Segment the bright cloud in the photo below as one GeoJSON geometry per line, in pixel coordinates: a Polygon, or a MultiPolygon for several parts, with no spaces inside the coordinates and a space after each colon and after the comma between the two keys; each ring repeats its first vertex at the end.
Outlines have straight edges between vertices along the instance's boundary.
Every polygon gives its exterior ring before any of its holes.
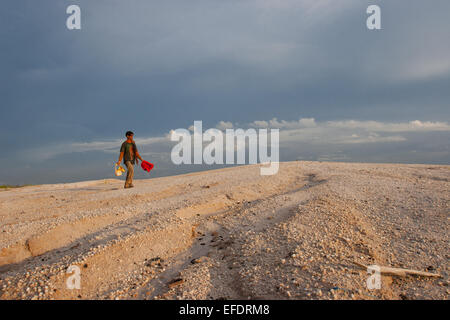
{"type": "MultiPolygon", "coordinates": [[[[246,127],[259,129],[274,128],[280,129],[280,147],[296,149],[299,143],[306,143],[310,145],[324,146],[331,144],[353,145],[373,143],[382,143],[403,142],[409,140],[404,134],[413,133],[440,132],[450,132],[450,124],[446,122],[434,122],[417,120],[408,122],[399,122],[393,123],[374,121],[362,121],[352,120],[317,122],[314,118],[301,118],[297,120],[280,120],[274,118],[270,120],[256,120],[246,125],[246,127]]],[[[27,156],[33,157],[37,160],[46,160],[64,154],[82,152],[92,152],[117,153],[123,140],[118,139],[107,141],[76,142],[50,146],[36,150],[27,150],[27,156]]],[[[173,144],[170,140],[170,133],[160,136],[135,139],[142,153],[148,156],[157,155],[167,159],[164,155],[169,153],[173,144]]],[[[222,130],[240,127],[236,124],[226,121],[220,121],[215,127],[222,130]]],[[[190,125],[189,130],[194,129],[190,125]]]]}

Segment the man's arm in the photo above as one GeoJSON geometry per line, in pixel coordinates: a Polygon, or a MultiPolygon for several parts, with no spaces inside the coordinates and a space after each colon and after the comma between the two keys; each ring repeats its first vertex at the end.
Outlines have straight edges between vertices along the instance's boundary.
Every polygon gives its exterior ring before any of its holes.
{"type": "Polygon", "coordinates": [[[115,164],[120,165],[121,162],[123,158],[124,152],[120,152],[119,159],[117,163],[115,164]]]}
{"type": "Polygon", "coordinates": [[[136,157],[142,161],[144,161],[140,155],[139,152],[136,151],[136,157]]]}
{"type": "MultiPolygon", "coordinates": [[[[136,158],[142,160],[140,161],[144,161],[140,155],[137,148],[136,144],[133,142],[135,154],[136,158]]],[[[138,161],[137,162],[138,164],[138,161]]]]}

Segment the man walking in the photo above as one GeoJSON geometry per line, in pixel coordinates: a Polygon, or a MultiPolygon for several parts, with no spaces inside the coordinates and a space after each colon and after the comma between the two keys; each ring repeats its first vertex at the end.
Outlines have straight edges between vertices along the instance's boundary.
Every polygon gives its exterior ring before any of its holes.
{"type": "Polygon", "coordinates": [[[125,183],[124,188],[131,188],[135,186],[133,186],[134,164],[137,163],[138,165],[138,159],[143,160],[139,154],[135,143],[133,139],[134,133],[130,131],[126,131],[126,137],[127,139],[121,146],[119,159],[116,165],[120,165],[122,158],[127,168],[127,174],[125,183]]]}

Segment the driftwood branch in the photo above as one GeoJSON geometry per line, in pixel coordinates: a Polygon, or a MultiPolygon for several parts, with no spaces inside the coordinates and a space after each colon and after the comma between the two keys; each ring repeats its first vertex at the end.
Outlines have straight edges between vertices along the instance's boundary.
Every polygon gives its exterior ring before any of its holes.
{"type": "MultiPolygon", "coordinates": [[[[420,271],[408,269],[399,268],[395,268],[380,266],[380,272],[381,274],[397,276],[404,277],[408,275],[420,276],[427,277],[434,277],[438,278],[443,277],[439,274],[432,273],[420,271]]],[[[361,264],[357,262],[352,262],[356,265],[363,269],[367,270],[368,266],[361,264]]]]}

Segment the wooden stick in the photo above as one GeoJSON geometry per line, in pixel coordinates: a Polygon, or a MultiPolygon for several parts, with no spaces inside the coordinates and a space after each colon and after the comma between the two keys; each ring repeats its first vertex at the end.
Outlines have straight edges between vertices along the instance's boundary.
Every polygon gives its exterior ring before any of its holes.
{"type": "MultiPolygon", "coordinates": [[[[436,277],[440,278],[443,277],[439,274],[432,273],[414,270],[409,269],[397,268],[386,267],[380,266],[380,273],[383,274],[397,276],[406,277],[404,276],[411,275],[429,277],[436,277]]],[[[363,269],[367,270],[368,266],[361,264],[357,262],[352,262],[356,265],[362,268],[363,269]]]]}
{"type": "Polygon", "coordinates": [[[175,279],[169,282],[168,285],[169,288],[172,288],[181,284],[185,281],[184,280],[180,278],[176,279],[175,279]]]}

